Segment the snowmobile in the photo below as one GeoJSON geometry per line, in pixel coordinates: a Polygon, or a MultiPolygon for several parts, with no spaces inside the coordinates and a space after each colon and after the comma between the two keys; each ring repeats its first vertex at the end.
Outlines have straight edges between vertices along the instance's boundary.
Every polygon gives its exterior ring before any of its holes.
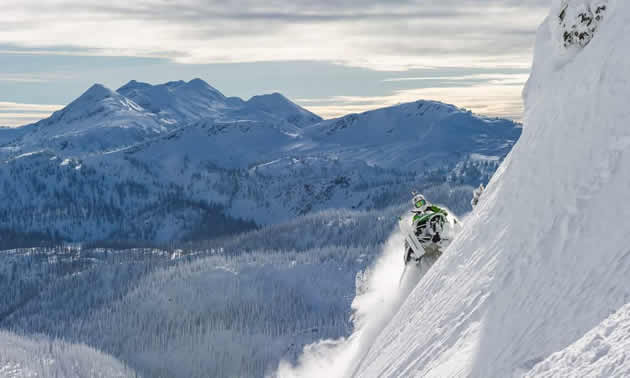
{"type": "Polygon", "coordinates": [[[405,236],[404,249],[404,263],[406,265],[412,262],[418,264],[424,256],[430,256],[439,257],[450,243],[461,226],[456,217],[438,212],[423,215],[424,219],[415,226],[410,225],[408,220],[401,220],[400,227],[405,236]]]}

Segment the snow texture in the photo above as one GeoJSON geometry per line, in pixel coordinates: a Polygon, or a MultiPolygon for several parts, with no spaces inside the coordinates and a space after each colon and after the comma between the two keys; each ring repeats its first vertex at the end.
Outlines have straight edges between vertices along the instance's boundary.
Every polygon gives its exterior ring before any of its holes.
{"type": "Polygon", "coordinates": [[[630,108],[626,105],[630,92],[630,32],[630,3],[623,1],[559,1],[554,1],[550,15],[538,30],[532,74],[524,91],[526,109],[523,135],[494,176],[459,236],[413,290],[386,325],[374,332],[376,336],[358,346],[366,352],[343,361],[351,370],[335,370],[336,376],[379,377],[505,377],[536,376],[628,376],[624,352],[627,339],[627,305],[630,301],[630,234],[626,223],[630,216],[627,194],[630,183],[630,108]],[[596,9],[606,4],[606,13],[587,44],[567,48],[561,30],[560,12],[573,16],[587,9],[596,9]]]}
{"type": "Polygon", "coordinates": [[[594,378],[615,377],[630,377],[630,305],[627,304],[580,339],[560,352],[555,353],[539,364],[525,376],[529,378],[574,377],[594,378]]]}

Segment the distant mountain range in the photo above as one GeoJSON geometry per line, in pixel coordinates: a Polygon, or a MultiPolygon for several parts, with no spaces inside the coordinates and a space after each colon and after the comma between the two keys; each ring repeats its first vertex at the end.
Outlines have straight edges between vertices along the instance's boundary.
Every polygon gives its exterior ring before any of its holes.
{"type": "MultiPolygon", "coordinates": [[[[486,181],[520,136],[521,126],[509,120],[482,117],[456,107],[432,101],[420,101],[325,121],[277,93],[253,97],[248,100],[225,96],[201,79],[154,85],[132,81],[115,92],[97,83],[67,106],[42,121],[15,129],[0,129],[0,229],[77,241],[123,239],[158,241],[212,237],[265,224],[274,223],[299,215],[328,208],[379,208],[403,201],[411,188],[432,189],[437,200],[458,194],[457,190],[486,181]]],[[[459,210],[464,212],[466,200],[461,198],[459,210]]]]}

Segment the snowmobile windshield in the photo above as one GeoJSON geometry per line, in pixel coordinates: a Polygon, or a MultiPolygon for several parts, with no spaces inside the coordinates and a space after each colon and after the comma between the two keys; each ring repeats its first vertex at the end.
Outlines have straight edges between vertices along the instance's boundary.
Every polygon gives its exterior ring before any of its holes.
{"type": "Polygon", "coordinates": [[[415,207],[417,208],[421,208],[422,206],[426,205],[426,200],[422,199],[420,200],[415,203],[415,207]]]}

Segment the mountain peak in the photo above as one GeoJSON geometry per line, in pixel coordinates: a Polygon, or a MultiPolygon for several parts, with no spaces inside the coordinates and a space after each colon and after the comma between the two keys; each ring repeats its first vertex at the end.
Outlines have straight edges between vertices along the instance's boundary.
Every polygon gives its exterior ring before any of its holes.
{"type": "MultiPolygon", "coordinates": [[[[162,85],[172,88],[174,87],[178,87],[186,84],[186,82],[182,80],[176,80],[174,81],[169,81],[162,85]]],[[[161,85],[155,85],[158,87],[161,85]]]]}
{"type": "Polygon", "coordinates": [[[226,98],[220,91],[213,87],[203,80],[199,78],[195,78],[184,84],[186,88],[200,92],[210,93],[213,97],[217,97],[222,99],[226,98]]]}
{"type": "Polygon", "coordinates": [[[249,108],[265,112],[276,114],[285,117],[287,121],[299,127],[303,127],[318,122],[322,121],[322,118],[296,104],[280,93],[276,92],[269,94],[259,95],[251,97],[246,103],[249,108]]]}
{"type": "Polygon", "coordinates": [[[126,91],[130,91],[136,89],[140,89],[150,87],[153,85],[144,82],[140,82],[135,80],[130,80],[128,83],[118,89],[117,92],[121,93],[126,91]]]}
{"type": "Polygon", "coordinates": [[[195,78],[186,83],[190,86],[205,87],[210,87],[210,85],[206,82],[203,80],[199,78],[195,78]]]}
{"type": "Polygon", "coordinates": [[[97,83],[94,84],[78,98],[74,101],[89,102],[97,102],[106,98],[120,96],[115,92],[101,84],[97,83]]]}
{"type": "Polygon", "coordinates": [[[106,87],[102,84],[96,83],[73,101],[62,109],[53,113],[50,117],[36,123],[42,125],[51,125],[62,121],[67,124],[99,115],[105,118],[109,113],[118,111],[127,112],[140,112],[144,111],[143,109],[119,93],[112,90],[106,87]]]}
{"type": "Polygon", "coordinates": [[[249,102],[272,102],[270,101],[282,102],[291,103],[291,101],[279,92],[275,92],[268,94],[256,95],[252,97],[247,101],[249,102]]]}
{"type": "Polygon", "coordinates": [[[163,89],[174,91],[178,91],[184,89],[200,92],[208,92],[213,94],[213,97],[219,97],[223,98],[224,96],[220,91],[213,87],[203,80],[198,77],[187,82],[182,80],[171,81],[161,84],[154,85],[144,82],[140,82],[136,80],[131,80],[126,84],[118,89],[117,92],[126,96],[132,91],[137,90],[143,91],[144,90],[152,90],[159,91],[163,89]]]}
{"type": "Polygon", "coordinates": [[[161,84],[154,85],[145,83],[140,83],[134,80],[118,89],[118,93],[130,99],[140,106],[164,119],[188,122],[215,115],[216,110],[226,106],[226,97],[219,91],[200,79],[196,78],[187,82],[181,80],[177,81],[171,81],[161,84]]]}
{"type": "Polygon", "coordinates": [[[114,107],[128,107],[128,101],[120,94],[106,87],[101,84],[97,83],[93,85],[81,95],[63,109],[55,114],[60,113],[66,114],[70,112],[83,112],[95,106],[104,106],[109,108],[114,107]],[[105,101],[108,105],[104,105],[105,101]]]}

